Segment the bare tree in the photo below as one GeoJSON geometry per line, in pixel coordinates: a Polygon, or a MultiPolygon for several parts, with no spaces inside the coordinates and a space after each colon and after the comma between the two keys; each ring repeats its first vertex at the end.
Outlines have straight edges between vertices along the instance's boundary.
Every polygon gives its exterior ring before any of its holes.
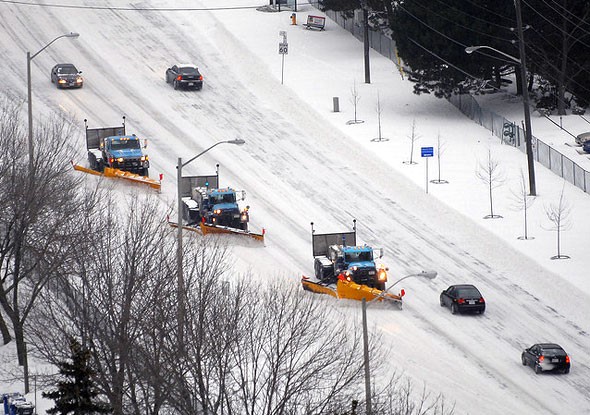
{"type": "Polygon", "coordinates": [[[442,140],[441,142],[441,138],[440,131],[437,135],[437,148],[436,155],[437,159],[438,179],[431,180],[432,183],[439,184],[445,184],[449,182],[446,180],[441,179],[441,157],[445,150],[445,144],[442,140]]]}
{"type": "MultiPolygon", "coordinates": [[[[5,96],[0,108],[1,125],[0,132],[0,201],[3,207],[0,213],[0,266],[1,272],[0,305],[11,323],[18,353],[19,364],[24,367],[24,390],[28,393],[29,387],[25,332],[28,317],[45,285],[62,272],[63,267],[67,267],[80,237],[79,212],[82,200],[78,192],[79,180],[72,170],[69,162],[74,151],[68,143],[75,142],[73,124],[63,117],[56,116],[40,121],[33,135],[35,152],[31,171],[28,164],[27,139],[20,115],[20,104],[11,104],[5,96]]],[[[0,326],[5,343],[9,339],[3,320],[0,326]]]]}
{"type": "Polygon", "coordinates": [[[352,103],[354,110],[354,119],[352,120],[347,121],[347,125],[363,123],[365,121],[357,119],[357,109],[360,98],[359,92],[356,86],[356,81],[354,81],[353,86],[351,89],[351,97],[350,102],[352,103]]]}
{"type": "Polygon", "coordinates": [[[478,168],[476,171],[476,176],[488,187],[490,204],[490,214],[484,217],[485,219],[496,218],[502,218],[502,216],[494,214],[493,207],[493,190],[503,184],[505,180],[503,172],[500,168],[499,162],[492,156],[491,149],[488,149],[487,159],[483,162],[478,162],[478,168]]]}
{"type": "Polygon", "coordinates": [[[370,141],[379,141],[377,142],[385,141],[389,141],[389,139],[382,136],[382,127],[381,118],[383,109],[381,105],[380,96],[378,92],[377,97],[377,101],[376,110],[378,117],[378,138],[374,138],[370,141]]]}
{"type": "Polygon", "coordinates": [[[524,231],[524,235],[518,237],[518,239],[527,240],[535,238],[528,235],[528,222],[527,213],[528,209],[532,206],[535,200],[534,197],[529,195],[527,191],[527,180],[524,172],[521,168],[520,175],[519,187],[516,191],[512,191],[513,205],[514,209],[523,211],[524,218],[523,219],[524,231]]]}
{"type": "Polygon", "coordinates": [[[571,211],[571,208],[564,195],[565,189],[565,180],[560,195],[559,200],[556,204],[552,203],[545,207],[546,214],[549,220],[552,224],[547,230],[555,231],[557,236],[557,255],[551,257],[551,259],[569,259],[569,256],[561,254],[561,232],[571,228],[571,223],[569,219],[569,215],[571,211]]]}
{"type": "Polygon", "coordinates": [[[174,236],[171,229],[163,222],[164,212],[159,210],[157,198],[134,196],[128,204],[119,207],[116,202],[118,196],[104,192],[98,208],[85,218],[94,227],[85,244],[76,247],[77,257],[71,268],[42,292],[44,304],[36,313],[38,324],[32,333],[36,348],[49,361],[54,363],[60,359],[64,343],[69,336],[76,338],[91,351],[93,366],[97,373],[96,383],[107,398],[114,414],[158,414],[162,406],[166,403],[170,388],[170,360],[176,358],[167,351],[173,349],[175,326],[175,284],[169,275],[174,275],[175,261],[173,246],[174,236]],[[53,327],[47,334],[47,326],[53,327]]]}
{"type": "Polygon", "coordinates": [[[421,138],[416,132],[416,122],[417,121],[413,120],[411,129],[411,133],[408,137],[408,140],[409,138],[411,144],[410,149],[410,156],[409,161],[405,161],[402,163],[407,164],[417,164],[417,162],[413,161],[414,146],[415,142],[421,138]]]}

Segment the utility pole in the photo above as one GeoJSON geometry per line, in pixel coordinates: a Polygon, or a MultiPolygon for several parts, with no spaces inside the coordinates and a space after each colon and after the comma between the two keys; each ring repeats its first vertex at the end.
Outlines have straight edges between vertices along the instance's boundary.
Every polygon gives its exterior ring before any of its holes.
{"type": "Polygon", "coordinates": [[[520,0],[514,0],[516,15],[519,44],[520,66],[522,91],[524,108],[525,128],[525,139],[529,179],[529,188],[531,196],[536,196],[536,187],[534,167],[534,161],[532,145],[532,133],[530,113],[528,88],[527,83],[526,56],[520,2],[520,0]]]}
{"type": "Polygon", "coordinates": [[[363,33],[364,45],[364,59],[365,79],[365,83],[369,84],[371,83],[370,78],[370,65],[369,54],[370,50],[369,41],[369,35],[368,12],[368,6],[365,0],[361,1],[361,6],[363,13],[363,29],[364,35],[363,33]]]}

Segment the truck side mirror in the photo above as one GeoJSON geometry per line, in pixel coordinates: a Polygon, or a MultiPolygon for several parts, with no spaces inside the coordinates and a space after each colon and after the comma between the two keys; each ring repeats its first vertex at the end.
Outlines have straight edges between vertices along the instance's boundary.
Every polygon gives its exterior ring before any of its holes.
{"type": "Polygon", "coordinates": [[[144,143],[143,148],[147,148],[148,142],[148,140],[146,139],[144,139],[144,143]]]}
{"type": "Polygon", "coordinates": [[[241,198],[241,200],[245,200],[246,196],[246,194],[245,190],[242,190],[241,193],[242,193],[241,198]]]}
{"type": "Polygon", "coordinates": [[[379,248],[379,258],[382,258],[384,254],[384,250],[383,248],[379,248]]]}

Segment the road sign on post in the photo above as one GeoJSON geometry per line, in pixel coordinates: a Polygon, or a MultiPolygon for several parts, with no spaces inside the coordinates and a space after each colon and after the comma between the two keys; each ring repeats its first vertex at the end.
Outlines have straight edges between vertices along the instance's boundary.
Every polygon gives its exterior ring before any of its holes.
{"type": "Polygon", "coordinates": [[[429,157],[433,157],[434,153],[434,151],[433,147],[421,147],[421,157],[425,157],[426,159],[426,193],[428,193],[428,159],[429,157]]]}
{"type": "Polygon", "coordinates": [[[288,51],[287,32],[285,31],[280,31],[278,35],[282,37],[282,41],[279,42],[279,54],[280,54],[282,58],[281,73],[281,84],[283,84],[284,64],[284,58],[287,53],[288,55],[288,51]]]}
{"type": "Polygon", "coordinates": [[[421,147],[421,156],[424,157],[433,157],[434,154],[433,147],[421,147]]]}

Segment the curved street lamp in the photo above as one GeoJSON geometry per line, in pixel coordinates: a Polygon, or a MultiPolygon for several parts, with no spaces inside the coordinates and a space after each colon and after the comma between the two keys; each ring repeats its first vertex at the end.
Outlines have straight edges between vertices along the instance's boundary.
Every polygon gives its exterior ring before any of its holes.
{"type": "Polygon", "coordinates": [[[27,51],[27,82],[28,116],[28,139],[29,161],[29,171],[32,175],[33,169],[33,137],[32,102],[31,70],[31,62],[36,56],[47,48],[56,41],[60,39],[65,37],[70,38],[75,38],[79,37],[79,33],[71,32],[72,33],[65,34],[58,36],[52,40],[37,52],[31,55],[31,53],[27,51]]]}
{"type": "Polygon", "coordinates": [[[403,277],[390,286],[375,298],[367,302],[365,298],[362,299],[362,313],[363,335],[364,357],[365,381],[366,415],[372,415],[372,405],[371,398],[370,379],[369,354],[368,341],[368,334],[367,323],[366,308],[375,301],[381,298],[392,288],[400,282],[408,278],[415,277],[420,277],[432,280],[437,276],[437,271],[421,271],[423,272],[408,275],[403,277]]]}
{"type": "Polygon", "coordinates": [[[179,343],[179,348],[183,351],[183,338],[185,314],[184,293],[185,289],[183,269],[182,238],[183,222],[182,215],[182,190],[181,186],[182,178],[182,168],[220,144],[227,144],[242,145],[246,143],[243,139],[235,139],[231,140],[226,140],[217,142],[187,161],[183,163],[182,158],[178,157],[177,172],[177,222],[177,249],[176,253],[177,267],[177,277],[178,291],[177,295],[178,307],[179,343]]]}
{"type": "Polygon", "coordinates": [[[521,76],[521,86],[523,98],[525,125],[525,139],[529,181],[530,196],[536,196],[536,185],[534,169],[534,161],[532,145],[532,133],[529,103],[529,97],[527,85],[526,55],[523,32],[521,10],[519,0],[514,0],[516,14],[519,45],[519,51],[520,59],[489,46],[470,46],[465,48],[465,52],[469,54],[481,48],[489,49],[498,53],[503,56],[512,60],[520,66],[521,76]]]}

